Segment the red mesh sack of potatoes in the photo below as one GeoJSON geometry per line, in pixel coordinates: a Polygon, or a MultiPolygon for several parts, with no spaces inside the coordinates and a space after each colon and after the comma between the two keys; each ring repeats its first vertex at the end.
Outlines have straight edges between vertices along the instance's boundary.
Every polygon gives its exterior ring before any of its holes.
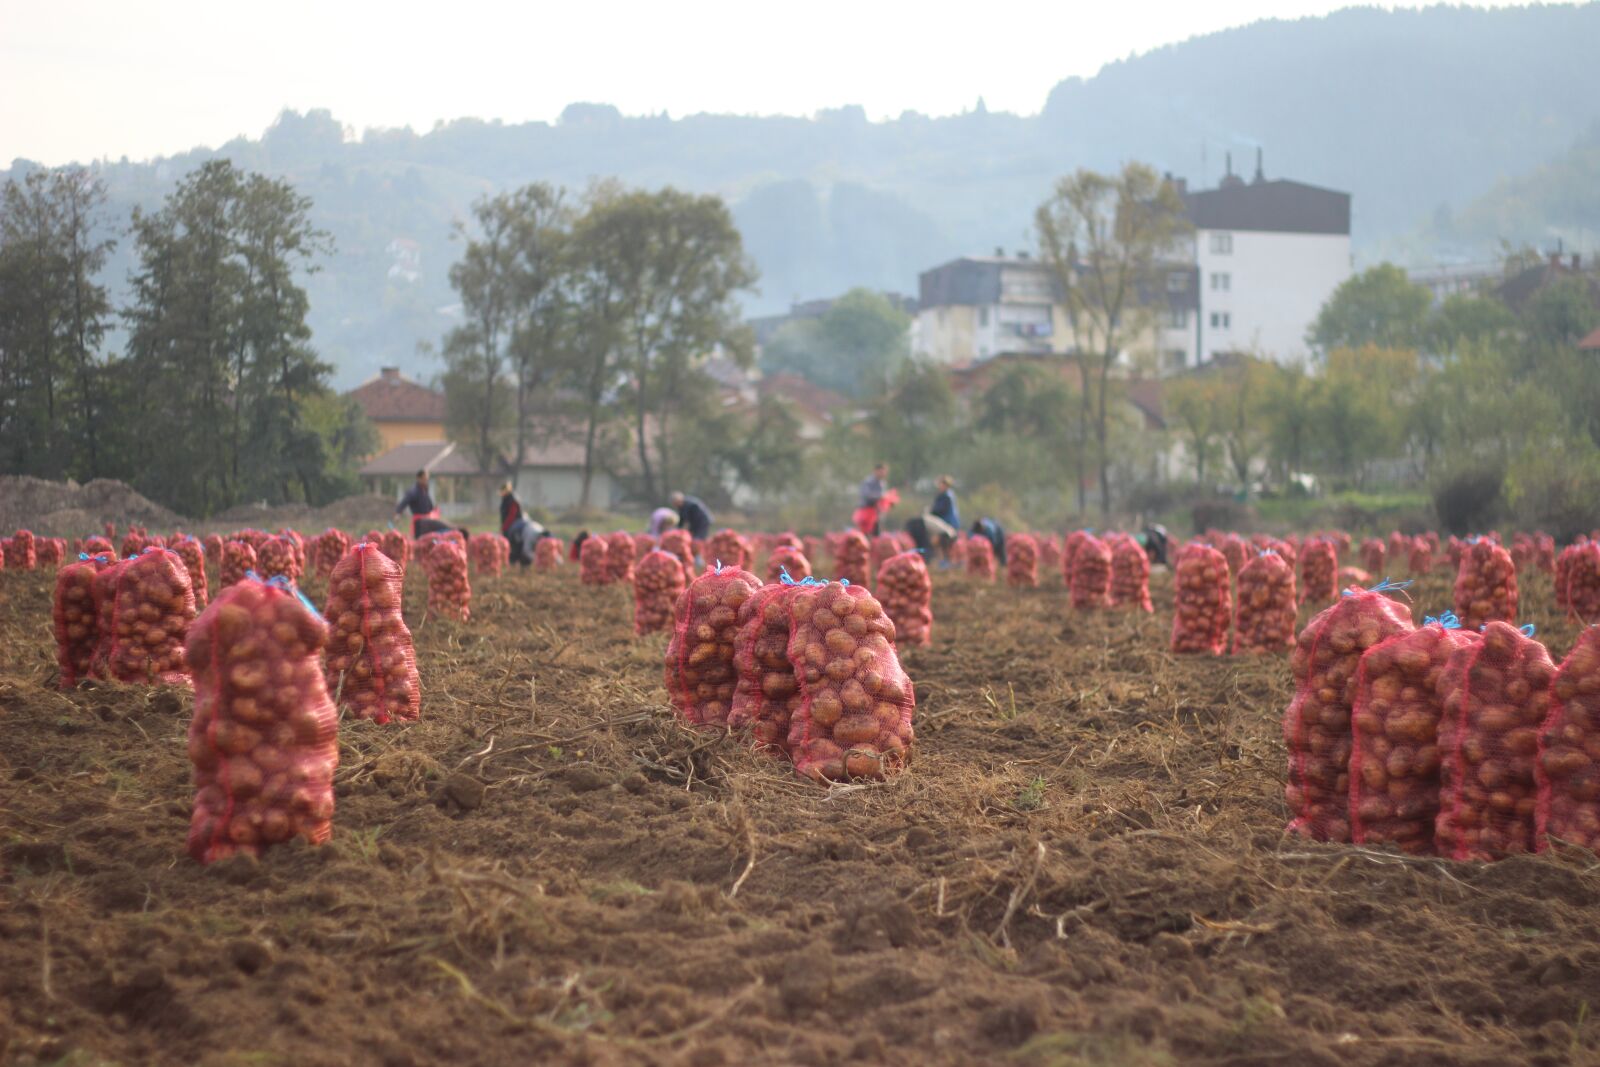
{"type": "Polygon", "coordinates": [[[1371,573],[1383,573],[1387,550],[1384,543],[1381,539],[1371,538],[1363,541],[1360,547],[1360,555],[1362,567],[1371,573]]]}
{"type": "Polygon", "coordinates": [[[294,580],[298,582],[305,574],[307,566],[307,554],[305,540],[298,532],[290,528],[284,528],[279,531],[278,536],[285,539],[290,543],[293,553],[295,564],[294,580]]]}
{"type": "Polygon", "coordinates": [[[298,578],[295,555],[292,543],[287,538],[280,536],[272,536],[266,540],[258,551],[255,570],[264,579],[281,577],[295,582],[298,578]]]}
{"type": "Polygon", "coordinates": [[[120,543],[119,552],[122,558],[128,559],[138,555],[147,544],[147,540],[137,532],[131,530],[125,534],[120,543]]]}
{"type": "Polygon", "coordinates": [[[1250,559],[1238,573],[1233,646],[1233,653],[1275,653],[1289,650],[1294,645],[1297,619],[1296,583],[1294,571],[1276,551],[1265,551],[1250,559]]]}
{"type": "Polygon", "coordinates": [[[1331,542],[1321,539],[1313,539],[1303,546],[1299,564],[1300,595],[1303,602],[1319,607],[1330,603],[1338,594],[1338,562],[1336,548],[1331,542]]]}
{"type": "Polygon", "coordinates": [[[609,585],[610,579],[608,566],[609,548],[607,540],[603,535],[591,535],[583,540],[579,553],[580,580],[583,585],[609,585]]]}
{"type": "Polygon", "coordinates": [[[107,669],[112,641],[113,617],[116,600],[116,588],[120,573],[129,561],[119,561],[112,557],[110,562],[98,571],[93,580],[93,595],[97,618],[97,638],[90,669],[91,676],[102,679],[107,678],[107,669]]]}
{"type": "MultiPolygon", "coordinates": [[[[316,575],[324,580],[328,579],[347,553],[350,546],[349,537],[343,531],[330,527],[314,541],[313,564],[316,575]]],[[[376,550],[381,551],[375,542],[370,542],[376,550]]]]}
{"type": "Polygon", "coordinates": [[[1353,542],[1352,536],[1347,532],[1342,530],[1336,530],[1325,533],[1325,539],[1330,541],[1334,545],[1338,559],[1349,555],[1353,542]]]}
{"type": "Polygon", "coordinates": [[[208,568],[216,569],[220,573],[224,546],[225,542],[223,536],[216,534],[210,534],[201,539],[208,568]]]}
{"type": "Polygon", "coordinates": [[[225,543],[219,573],[219,589],[235,584],[245,578],[246,574],[256,569],[257,559],[254,549],[246,542],[234,540],[225,543]]]}
{"type": "Polygon", "coordinates": [[[110,641],[107,652],[106,675],[113,680],[131,683],[152,683],[187,684],[189,671],[184,658],[184,644],[189,626],[196,617],[195,601],[186,567],[175,552],[162,548],[150,548],[118,569],[110,618],[110,641]]]}
{"type": "Polygon", "coordinates": [[[430,547],[425,558],[425,571],[428,581],[428,610],[430,614],[455,621],[466,622],[470,619],[470,603],[471,593],[466,554],[458,540],[441,540],[430,547]]]}
{"type": "Polygon", "coordinates": [[[1226,651],[1231,617],[1231,604],[1228,564],[1220,551],[1207,545],[1189,544],[1178,552],[1174,575],[1175,609],[1170,648],[1174,653],[1193,653],[1220,656],[1226,651]]]}
{"type": "Polygon", "coordinates": [[[1217,544],[1218,549],[1222,552],[1229,566],[1230,575],[1236,577],[1246,565],[1253,554],[1248,543],[1236,534],[1231,533],[1224,536],[1217,544]]]}
{"type": "Polygon", "coordinates": [[[780,545],[774,548],[768,559],[766,570],[766,580],[769,584],[781,581],[782,577],[785,573],[793,580],[797,581],[812,576],[812,569],[809,559],[800,549],[787,545],[780,545]]]}
{"type": "Polygon", "coordinates": [[[1543,533],[1536,533],[1534,546],[1535,556],[1534,563],[1535,569],[1542,573],[1553,575],[1555,566],[1555,543],[1553,538],[1543,533]]]}
{"type": "Polygon", "coordinates": [[[754,575],[742,570],[717,566],[688,583],[675,609],[675,627],[665,655],[665,684],[673,706],[690,724],[721,727],[727,724],[737,678],[734,657],[737,642],[739,610],[762,584],[754,575]]]}
{"type": "Polygon", "coordinates": [[[1515,621],[1519,604],[1518,586],[1515,567],[1506,549],[1487,539],[1480,539],[1468,545],[1462,558],[1454,589],[1454,606],[1464,628],[1477,631],[1490,621],[1515,621]]]}
{"type": "Polygon", "coordinates": [[[1064,549],[1061,539],[1054,535],[1036,535],[1040,573],[1043,580],[1047,581],[1053,575],[1060,574],[1064,549]]]}
{"type": "Polygon", "coordinates": [[[504,538],[497,534],[487,533],[474,534],[469,540],[468,547],[469,560],[473,569],[477,570],[480,575],[498,576],[501,572],[503,567],[498,547],[499,544],[507,544],[504,538]]]}
{"type": "Polygon", "coordinates": [[[1150,561],[1144,548],[1128,534],[1120,534],[1112,540],[1111,580],[1109,591],[1110,604],[1114,607],[1146,612],[1154,612],[1149,592],[1150,561]]]}
{"type": "Polygon", "coordinates": [[[189,577],[197,612],[203,610],[208,602],[208,582],[203,548],[200,542],[192,537],[184,537],[176,540],[172,548],[182,560],[189,577]]]}
{"type": "Polygon", "coordinates": [[[115,557],[116,550],[111,540],[97,535],[85,539],[80,552],[88,556],[105,555],[115,557]]]}
{"type": "Polygon", "coordinates": [[[95,597],[95,577],[114,562],[108,553],[70,563],[58,571],[54,593],[53,618],[61,689],[71,689],[83,678],[91,676],[99,640],[99,613],[95,597]]]}
{"type": "Polygon", "coordinates": [[[403,572],[408,567],[411,556],[411,542],[400,530],[392,529],[382,533],[375,539],[369,535],[368,541],[376,540],[384,554],[399,565],[403,572]]]}
{"type": "Polygon", "coordinates": [[[879,602],[893,624],[895,640],[899,646],[930,644],[933,619],[931,604],[932,583],[925,561],[918,551],[908,551],[891,556],[879,571],[877,593],[879,602]]]}
{"type": "MultiPolygon", "coordinates": [[[[1078,530],[1068,534],[1063,545],[1062,568],[1062,573],[1064,581],[1070,588],[1076,555],[1085,539],[1091,535],[1085,530],[1078,530]]],[[[1009,557],[1009,541],[1008,543],[1008,559],[1009,557]]]]}
{"type": "Polygon", "coordinates": [[[851,529],[843,532],[838,537],[833,555],[836,573],[840,580],[865,587],[870,583],[870,547],[866,536],[859,531],[851,529]]]}
{"type": "Polygon", "coordinates": [[[29,530],[19,530],[5,542],[4,554],[5,566],[7,570],[33,570],[37,563],[35,537],[29,530]]]}
{"type": "Polygon", "coordinates": [[[1536,773],[1539,800],[1536,812],[1536,840],[1542,848],[1551,838],[1600,853],[1600,627],[1590,626],[1583,632],[1557,672],[1552,687],[1551,711],[1540,730],[1540,747],[1536,773]]]}
{"type": "Polygon", "coordinates": [[[1455,650],[1439,681],[1441,713],[1438,741],[1441,756],[1439,812],[1435,827],[1436,853],[1447,858],[1488,860],[1534,851],[1538,792],[1536,768],[1540,732],[1551,709],[1551,686],[1556,670],[1546,647],[1506,622],[1496,620],[1486,624],[1481,639],[1455,650]]]}
{"type": "Polygon", "coordinates": [[[1431,619],[1421,628],[1387,638],[1364,653],[1359,662],[1352,712],[1352,747],[1349,762],[1351,840],[1356,843],[1386,844],[1416,855],[1431,854],[1439,805],[1440,752],[1437,741],[1441,709],[1437,686],[1455,650],[1480,639],[1476,633],[1460,629],[1452,612],[1441,619],[1431,619]]]}
{"type": "Polygon", "coordinates": [[[659,547],[657,538],[647,533],[634,533],[632,537],[634,548],[635,561],[642,560],[645,555],[659,547]]]}
{"type": "Polygon", "coordinates": [[[994,581],[996,577],[996,562],[992,543],[985,537],[973,535],[963,540],[966,570],[969,575],[987,581],[994,581]]]}
{"type": "Polygon", "coordinates": [[[1407,563],[1409,574],[1417,577],[1426,576],[1434,567],[1434,550],[1430,542],[1423,538],[1417,537],[1410,541],[1407,551],[1407,563]]]}
{"type": "Polygon", "coordinates": [[[818,560],[823,550],[823,540],[814,536],[802,536],[800,549],[808,560],[818,560]]]}
{"type": "Polygon", "coordinates": [[[536,571],[544,572],[556,570],[564,563],[565,547],[562,541],[555,537],[545,537],[538,540],[535,545],[534,556],[534,567],[536,571]]]}
{"type": "Polygon", "coordinates": [[[887,560],[897,554],[902,550],[894,536],[890,534],[879,534],[870,539],[870,573],[875,576],[880,574],[882,567],[887,560]]]}
{"type": "Polygon", "coordinates": [[[63,539],[55,538],[37,538],[35,544],[36,565],[42,568],[59,568],[63,561],[66,553],[66,543],[63,539]]]}
{"type": "Polygon", "coordinates": [[[1593,541],[1569,546],[1558,559],[1555,582],[1557,605],[1566,611],[1569,618],[1574,618],[1586,624],[1600,621],[1600,545],[1593,541]]]}
{"type": "Polygon", "coordinates": [[[660,548],[678,558],[684,569],[686,575],[694,573],[694,556],[692,538],[686,530],[674,528],[664,531],[660,539],[660,548]]]}
{"type": "Polygon", "coordinates": [[[394,720],[416,720],[420,713],[420,686],[412,635],[402,616],[403,570],[374,543],[363,541],[351,547],[329,575],[328,593],[323,614],[329,625],[325,662],[326,687],[340,706],[347,708],[354,717],[384,723],[394,720]]]}
{"type": "Polygon", "coordinates": [[[792,714],[800,704],[799,681],[787,655],[791,624],[788,599],[809,584],[779,583],[758,587],[738,609],[734,659],[736,679],[727,725],[733,729],[749,728],[755,748],[772,753],[785,751],[792,714]]]}
{"type": "Polygon", "coordinates": [[[1405,535],[1396,529],[1387,538],[1387,555],[1392,566],[1397,564],[1408,555],[1411,545],[1411,540],[1405,535]]]}
{"type": "Polygon", "coordinates": [[[1097,609],[1109,606],[1112,559],[1111,548],[1100,538],[1090,535],[1081,543],[1075,556],[1071,586],[1071,606],[1076,609],[1097,609]]]}
{"type": "Polygon", "coordinates": [[[748,540],[732,529],[723,529],[711,537],[706,547],[708,562],[714,564],[720,562],[725,569],[729,568],[740,570],[747,568],[753,562],[753,551],[748,540]]]}
{"type": "MultiPolygon", "coordinates": [[[[966,562],[967,538],[958,533],[948,550],[948,559],[951,565],[961,568],[965,568],[966,562]]],[[[1057,564],[1059,567],[1059,552],[1057,564]]]]}
{"type": "Polygon", "coordinates": [[[791,627],[788,655],[800,684],[801,699],[791,718],[786,747],[800,774],[818,780],[881,778],[902,768],[910,758],[913,740],[914,691],[894,651],[893,624],[870,592],[861,586],[830,583],[803,589],[789,599],[791,627]]]}
{"type": "Polygon", "coordinates": [[[633,582],[635,607],[634,614],[634,632],[639,635],[664,631],[672,627],[675,604],[686,587],[687,577],[681,561],[675,556],[659,549],[648,551],[636,565],[633,582]]]}
{"type": "Polygon", "coordinates": [[[1513,536],[1512,542],[1508,549],[1514,565],[1519,572],[1530,569],[1533,565],[1535,553],[1534,544],[1530,536],[1523,533],[1518,533],[1513,536]]]}
{"type": "Polygon", "coordinates": [[[1349,842],[1351,719],[1361,655],[1385,639],[1414,630],[1408,607],[1383,594],[1390,586],[1380,585],[1372,590],[1350,589],[1335,603],[1312,618],[1299,635],[1289,661],[1296,688],[1281,724],[1289,761],[1286,794],[1290,817],[1289,830],[1321,841],[1349,842]]]}
{"type": "Polygon", "coordinates": [[[1038,561],[1037,542],[1031,534],[1020,533],[1011,536],[1006,543],[1007,552],[1006,575],[1007,584],[1012,587],[1031,588],[1038,586],[1038,561]]]}
{"type": "Polygon", "coordinates": [[[258,855],[262,849],[299,837],[317,845],[331,836],[334,805],[333,776],[338,763],[337,714],[324,682],[320,653],[329,635],[325,622],[291,589],[250,579],[224,589],[190,630],[187,652],[195,674],[195,710],[187,736],[196,793],[187,844],[190,855],[204,864],[238,853],[258,855]]]}
{"type": "Polygon", "coordinates": [[[632,535],[625,531],[616,531],[604,538],[607,546],[606,568],[608,583],[627,583],[633,580],[636,558],[634,541],[632,535]]]}

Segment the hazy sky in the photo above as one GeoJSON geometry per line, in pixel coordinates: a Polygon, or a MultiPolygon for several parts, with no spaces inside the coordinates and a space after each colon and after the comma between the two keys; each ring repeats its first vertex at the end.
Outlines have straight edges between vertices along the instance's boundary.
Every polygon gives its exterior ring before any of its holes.
{"type": "Polygon", "coordinates": [[[410,126],[424,132],[437,121],[472,115],[511,122],[554,119],[569,101],[611,102],[628,114],[718,112],[809,115],[820,108],[860,103],[874,119],[910,110],[939,115],[963,111],[982,96],[990,109],[1037,113],[1054,83],[1070,75],[1090,76],[1106,62],[1196,35],[1265,18],[1321,14],[1347,5],[1326,0],[1117,0],[1092,3],[1003,0],[957,4],[819,0],[794,3],[649,0],[413,3],[408,0],[0,0],[0,167],[20,156],[53,165],[102,157],[146,158],[260,133],[283,108],[327,108],[348,127],[410,126]]]}

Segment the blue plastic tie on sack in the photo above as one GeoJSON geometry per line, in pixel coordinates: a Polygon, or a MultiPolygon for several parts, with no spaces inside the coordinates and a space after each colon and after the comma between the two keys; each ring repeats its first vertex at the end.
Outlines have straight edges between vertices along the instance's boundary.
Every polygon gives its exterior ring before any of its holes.
{"type": "Polygon", "coordinates": [[[723,565],[719,558],[715,563],[715,573],[719,575],[721,574],[723,565]]]}
{"type": "MultiPolygon", "coordinates": [[[[803,587],[820,587],[830,583],[825,579],[819,579],[814,576],[809,576],[796,580],[788,573],[786,567],[780,565],[780,584],[803,587]]],[[[840,584],[848,584],[847,581],[840,584]]]]}
{"type": "Polygon", "coordinates": [[[1461,623],[1458,616],[1452,611],[1447,610],[1438,616],[1425,616],[1424,626],[1435,624],[1446,630],[1461,629],[1461,623]]]}
{"type": "Polygon", "coordinates": [[[1536,624],[1529,623],[1519,627],[1519,630],[1525,637],[1532,638],[1536,635],[1536,624]]]}
{"type": "MultiPolygon", "coordinates": [[[[1404,589],[1413,584],[1414,580],[1409,579],[1401,582],[1392,582],[1387,576],[1383,581],[1364,591],[1368,592],[1381,593],[1390,591],[1404,589]]],[[[1347,589],[1342,592],[1343,597],[1355,595],[1355,590],[1347,589]]]]}
{"type": "Polygon", "coordinates": [[[287,576],[278,575],[268,579],[263,579],[253,570],[247,570],[246,578],[259,582],[267,586],[291,593],[314,615],[320,614],[314,605],[287,576]]]}

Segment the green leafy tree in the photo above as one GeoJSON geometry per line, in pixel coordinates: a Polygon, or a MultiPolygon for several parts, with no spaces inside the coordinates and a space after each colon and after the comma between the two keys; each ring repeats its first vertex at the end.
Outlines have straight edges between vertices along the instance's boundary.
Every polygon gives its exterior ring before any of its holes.
{"type": "Polygon", "coordinates": [[[1213,456],[1221,451],[1227,391],[1221,382],[1201,374],[1173,380],[1167,390],[1167,407],[1181,431],[1193,461],[1196,482],[1205,485],[1207,466],[1213,456]]]}
{"type": "Polygon", "coordinates": [[[1343,281],[1332,294],[1314,321],[1307,339],[1312,346],[1325,352],[1339,347],[1356,348],[1366,345],[1394,348],[1418,347],[1425,339],[1432,298],[1427,287],[1410,281],[1404,270],[1385,262],[1343,281]]]}
{"type": "MultiPolygon", "coordinates": [[[[1044,253],[1065,292],[1077,326],[1083,423],[1093,428],[1102,514],[1109,515],[1111,506],[1108,402],[1114,388],[1109,374],[1129,343],[1147,332],[1160,312],[1165,291],[1162,258],[1191,231],[1178,190],[1146,164],[1128,163],[1119,174],[1107,175],[1083,169],[1058,181],[1051,196],[1036,210],[1035,225],[1044,253]]],[[[1084,504],[1080,477],[1080,511],[1084,504]]]]}
{"type": "Polygon", "coordinates": [[[864,398],[881,394],[902,362],[908,357],[910,317],[882,294],[858,287],[841,296],[822,316],[787,322],[763,348],[760,364],[767,372],[788,372],[848,396],[864,398]]]}
{"type": "Polygon", "coordinates": [[[1459,293],[1446,298],[1433,313],[1426,330],[1426,346],[1435,353],[1454,354],[1464,345],[1492,342],[1505,338],[1516,325],[1515,316],[1498,300],[1482,295],[1459,293]]]}

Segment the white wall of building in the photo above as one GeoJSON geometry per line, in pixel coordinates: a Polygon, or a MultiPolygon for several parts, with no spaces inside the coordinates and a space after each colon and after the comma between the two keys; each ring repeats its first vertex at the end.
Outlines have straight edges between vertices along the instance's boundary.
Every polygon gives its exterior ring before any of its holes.
{"type": "MultiPolygon", "coordinates": [[[[515,488],[519,499],[526,508],[540,507],[552,512],[559,512],[576,508],[581,498],[582,486],[582,468],[536,468],[522,470],[517,476],[515,488]]],[[[618,488],[608,473],[598,469],[592,472],[590,506],[597,508],[610,508],[618,499],[618,488]]]]}
{"type": "Polygon", "coordinates": [[[1339,235],[1200,230],[1197,234],[1197,260],[1200,271],[1200,334],[1204,362],[1221,352],[1250,351],[1284,362],[1298,361],[1308,354],[1305,336],[1327,298],[1352,272],[1349,235],[1339,235]]]}

